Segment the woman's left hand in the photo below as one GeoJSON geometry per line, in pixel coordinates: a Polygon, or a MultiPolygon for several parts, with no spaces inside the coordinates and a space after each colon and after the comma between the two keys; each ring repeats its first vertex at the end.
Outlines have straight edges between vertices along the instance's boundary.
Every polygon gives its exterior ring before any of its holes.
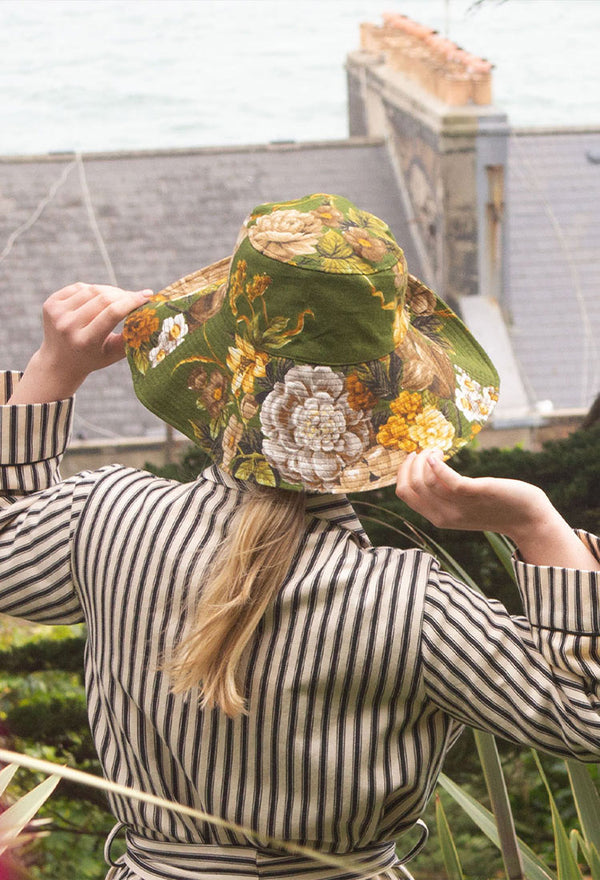
{"type": "Polygon", "coordinates": [[[152,290],[129,291],[108,285],[97,285],[74,283],[52,294],[45,302],[43,308],[44,337],[41,346],[31,359],[9,403],[41,403],[70,397],[90,373],[110,365],[124,357],[125,352],[122,334],[113,331],[128,313],[145,302],[152,290]]]}

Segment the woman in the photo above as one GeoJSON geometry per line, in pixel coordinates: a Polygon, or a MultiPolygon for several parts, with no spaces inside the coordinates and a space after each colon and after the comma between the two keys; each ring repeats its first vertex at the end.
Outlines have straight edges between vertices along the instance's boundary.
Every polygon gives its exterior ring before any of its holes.
{"type": "Polygon", "coordinates": [[[0,524],[1,610],[40,622],[87,623],[86,682],[92,731],[106,778],[208,811],[252,830],[251,834],[212,826],[163,810],[111,796],[113,814],[127,829],[127,852],[110,874],[117,879],[396,876],[395,840],[417,822],[434,787],[445,753],[465,724],[559,755],[594,761],[600,756],[598,540],[572,531],[538,488],[511,480],[461,478],[443,461],[474,436],[488,418],[497,397],[497,377],[490,360],[447,306],[407,272],[403,254],[385,223],[340,197],[318,194],[291,202],[258,206],[244,224],[233,255],[156,294],[77,284],[54,293],[44,307],[44,339],[22,376],[5,376],[2,485],[7,506],[0,524]],[[121,358],[126,350],[139,399],[210,454],[215,462],[193,484],[179,485],[117,464],[59,482],[56,468],[64,447],[73,394],[89,373],[121,358]],[[344,494],[395,483],[397,495],[439,527],[500,531],[513,539],[526,616],[516,618],[441,571],[436,561],[422,551],[372,547],[344,494]],[[274,838],[353,858],[354,874],[277,849],[274,838]],[[112,332],[127,315],[123,334],[112,332]]]}

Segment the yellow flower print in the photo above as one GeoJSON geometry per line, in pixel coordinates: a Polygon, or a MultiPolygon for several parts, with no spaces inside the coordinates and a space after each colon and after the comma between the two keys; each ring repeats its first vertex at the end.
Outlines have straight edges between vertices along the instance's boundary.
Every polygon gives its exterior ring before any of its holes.
{"type": "Polygon", "coordinates": [[[363,410],[363,411],[372,409],[377,404],[377,398],[358,378],[357,374],[349,374],[346,379],[346,386],[348,394],[348,403],[351,408],[356,411],[363,410]]]}
{"type": "Polygon", "coordinates": [[[417,444],[418,450],[437,449],[444,451],[448,450],[452,445],[455,434],[454,426],[434,407],[430,405],[424,408],[415,418],[414,422],[408,428],[408,435],[411,441],[417,444]]]}
{"type": "Polygon", "coordinates": [[[454,426],[432,405],[423,406],[422,397],[417,393],[403,391],[391,404],[392,415],[378,431],[377,442],[384,447],[403,450],[407,452],[417,452],[426,449],[440,449],[444,451],[451,447],[455,434],[454,426]]]}
{"type": "Polygon", "coordinates": [[[246,285],[247,296],[249,301],[251,302],[255,299],[263,295],[269,286],[272,280],[270,276],[265,274],[257,274],[252,277],[252,281],[246,285]]]}
{"type": "Polygon", "coordinates": [[[381,445],[387,448],[400,449],[410,452],[417,450],[417,444],[409,438],[408,432],[409,424],[404,418],[392,416],[387,423],[380,428],[377,435],[377,442],[381,445]]]}
{"type": "Polygon", "coordinates": [[[412,393],[406,390],[401,392],[399,396],[391,403],[390,407],[393,413],[398,416],[404,416],[412,420],[422,411],[422,401],[421,396],[417,393],[412,393]]]}
{"type": "Polygon", "coordinates": [[[251,344],[237,334],[235,334],[235,347],[229,347],[226,362],[228,367],[233,374],[232,389],[237,397],[241,390],[246,393],[252,393],[254,388],[254,379],[258,377],[264,377],[266,373],[266,366],[269,361],[269,356],[264,352],[256,351],[251,344]]]}
{"type": "Polygon", "coordinates": [[[145,343],[149,341],[154,332],[158,331],[160,322],[155,309],[138,309],[129,316],[124,324],[123,333],[123,338],[126,344],[132,348],[138,349],[145,343]]]}
{"type": "Polygon", "coordinates": [[[234,315],[238,314],[236,303],[237,298],[243,294],[245,281],[247,272],[247,262],[243,259],[238,261],[234,271],[231,276],[229,287],[229,301],[231,309],[234,315]]]}
{"type": "Polygon", "coordinates": [[[403,449],[407,452],[417,451],[418,444],[409,434],[410,427],[415,421],[418,415],[422,413],[423,407],[421,396],[417,393],[403,391],[390,405],[393,414],[384,425],[380,427],[377,436],[377,442],[384,447],[398,449],[403,449]]]}

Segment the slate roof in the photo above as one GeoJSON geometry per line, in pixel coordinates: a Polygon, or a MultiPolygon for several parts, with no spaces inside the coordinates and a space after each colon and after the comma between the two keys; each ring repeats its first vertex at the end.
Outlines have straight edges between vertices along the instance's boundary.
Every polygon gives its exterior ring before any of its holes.
{"type": "MultiPolygon", "coordinates": [[[[321,191],[344,193],[363,207],[386,219],[405,248],[410,270],[423,278],[423,270],[409,232],[411,228],[385,144],[381,140],[354,139],[338,142],[83,156],[83,166],[94,214],[120,285],[160,287],[230,252],[243,217],[255,204],[321,191]]],[[[507,283],[501,304],[530,405],[550,399],[555,409],[587,408],[600,389],[600,131],[517,131],[510,136],[507,199],[507,283]]],[[[74,280],[108,281],[107,272],[86,204],[86,189],[73,155],[30,158],[0,158],[0,368],[22,368],[40,340],[40,308],[47,294],[74,280]]],[[[132,394],[128,369],[122,362],[101,375],[92,375],[79,392],[75,430],[79,438],[163,436],[163,425],[140,405],[132,394]]]]}
{"type": "Polygon", "coordinates": [[[508,228],[509,277],[505,305],[511,318],[511,334],[516,355],[531,402],[551,400],[555,409],[588,407],[600,390],[600,130],[562,131],[516,130],[509,140],[508,228]]]}
{"type": "MultiPolygon", "coordinates": [[[[411,272],[420,276],[421,267],[408,233],[409,227],[385,145],[379,140],[355,139],[347,141],[310,144],[84,156],[85,184],[73,156],[0,160],[0,369],[21,369],[40,341],[40,307],[48,293],[76,280],[107,282],[109,278],[84,200],[88,188],[96,220],[120,286],[136,289],[149,286],[157,290],[174,280],[230,253],[245,215],[260,202],[288,199],[319,191],[345,194],[362,207],[386,219],[404,247],[411,272]]],[[[78,394],[75,434],[80,438],[157,435],[163,432],[162,424],[139,404],[132,393],[127,365],[121,363],[100,374],[91,375],[78,394]]]]}

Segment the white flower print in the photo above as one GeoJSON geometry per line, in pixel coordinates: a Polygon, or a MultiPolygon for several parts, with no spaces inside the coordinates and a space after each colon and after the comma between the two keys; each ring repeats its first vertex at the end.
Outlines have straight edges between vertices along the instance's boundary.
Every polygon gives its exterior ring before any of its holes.
{"type": "Polygon", "coordinates": [[[305,488],[314,491],[330,491],[338,487],[344,468],[357,462],[367,449],[369,441],[369,420],[361,410],[355,411],[348,405],[345,377],[328,367],[301,365],[288,370],[284,382],[278,382],[263,403],[260,416],[264,437],[263,452],[268,462],[290,483],[303,483],[305,488]]]}

